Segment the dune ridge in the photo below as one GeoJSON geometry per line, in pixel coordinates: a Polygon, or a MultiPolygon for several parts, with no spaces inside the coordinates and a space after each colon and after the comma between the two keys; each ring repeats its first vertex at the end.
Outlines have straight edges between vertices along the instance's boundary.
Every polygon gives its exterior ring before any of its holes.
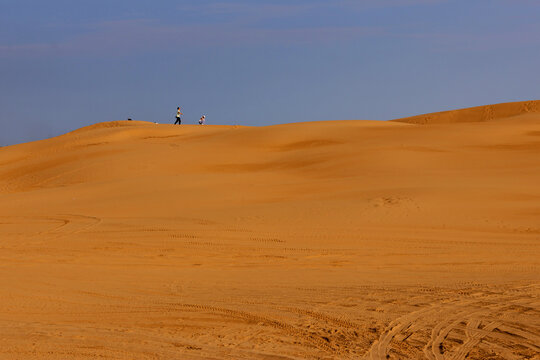
{"type": "Polygon", "coordinates": [[[528,101],[503,103],[473,107],[469,108],[432,113],[419,115],[392,120],[393,121],[417,124],[439,124],[450,123],[492,121],[492,120],[503,119],[530,113],[540,113],[540,100],[532,100],[528,101]]]}
{"type": "Polygon", "coordinates": [[[0,148],[0,358],[13,359],[267,359],[540,359],[540,279],[539,275],[540,243],[540,115],[537,101],[493,105],[388,121],[328,121],[257,127],[227,126],[164,125],[135,121],[120,121],[95,124],[55,138],[0,148]]]}

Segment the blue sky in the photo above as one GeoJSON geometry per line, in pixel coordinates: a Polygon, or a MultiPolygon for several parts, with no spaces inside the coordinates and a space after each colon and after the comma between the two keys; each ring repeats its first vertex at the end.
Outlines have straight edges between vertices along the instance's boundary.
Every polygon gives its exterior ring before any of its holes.
{"type": "Polygon", "coordinates": [[[183,107],[186,122],[193,123],[204,113],[209,124],[267,125],[287,122],[344,119],[387,119],[423,113],[499,102],[540,99],[540,0],[332,0],[245,1],[49,0],[0,0],[0,146],[49,137],[97,122],[130,118],[172,124],[177,104],[183,107]]]}

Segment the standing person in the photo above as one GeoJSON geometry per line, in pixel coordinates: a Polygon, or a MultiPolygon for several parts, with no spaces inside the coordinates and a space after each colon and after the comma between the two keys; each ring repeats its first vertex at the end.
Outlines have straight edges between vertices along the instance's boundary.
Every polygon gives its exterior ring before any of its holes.
{"type": "Polygon", "coordinates": [[[202,125],[205,123],[205,115],[203,115],[199,120],[199,124],[202,125]]]}
{"type": "Polygon", "coordinates": [[[174,124],[177,124],[177,122],[180,126],[181,122],[181,115],[183,115],[182,111],[181,113],[181,108],[179,107],[177,107],[176,120],[174,124]]]}

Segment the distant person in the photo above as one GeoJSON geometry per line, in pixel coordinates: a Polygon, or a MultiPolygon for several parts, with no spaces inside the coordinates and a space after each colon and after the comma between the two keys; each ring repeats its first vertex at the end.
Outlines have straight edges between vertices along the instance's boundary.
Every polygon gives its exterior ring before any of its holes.
{"type": "Polygon", "coordinates": [[[179,107],[177,107],[176,120],[174,124],[177,124],[177,122],[180,126],[181,122],[181,115],[183,115],[182,111],[181,113],[181,108],[179,107]]]}
{"type": "Polygon", "coordinates": [[[203,115],[199,120],[199,124],[202,125],[206,124],[205,123],[205,115],[203,115]]]}

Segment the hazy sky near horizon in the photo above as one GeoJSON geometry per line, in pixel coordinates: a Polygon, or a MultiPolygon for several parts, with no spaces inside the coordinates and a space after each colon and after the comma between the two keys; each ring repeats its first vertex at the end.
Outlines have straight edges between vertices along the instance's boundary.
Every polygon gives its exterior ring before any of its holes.
{"type": "Polygon", "coordinates": [[[209,124],[269,125],[288,122],[343,119],[388,119],[423,113],[501,102],[540,99],[540,1],[536,0],[285,0],[183,1],[161,0],[0,0],[0,146],[46,138],[97,122],[131,118],[162,123],[173,123],[176,106],[183,106],[185,123],[194,123],[204,113],[209,124]]]}

